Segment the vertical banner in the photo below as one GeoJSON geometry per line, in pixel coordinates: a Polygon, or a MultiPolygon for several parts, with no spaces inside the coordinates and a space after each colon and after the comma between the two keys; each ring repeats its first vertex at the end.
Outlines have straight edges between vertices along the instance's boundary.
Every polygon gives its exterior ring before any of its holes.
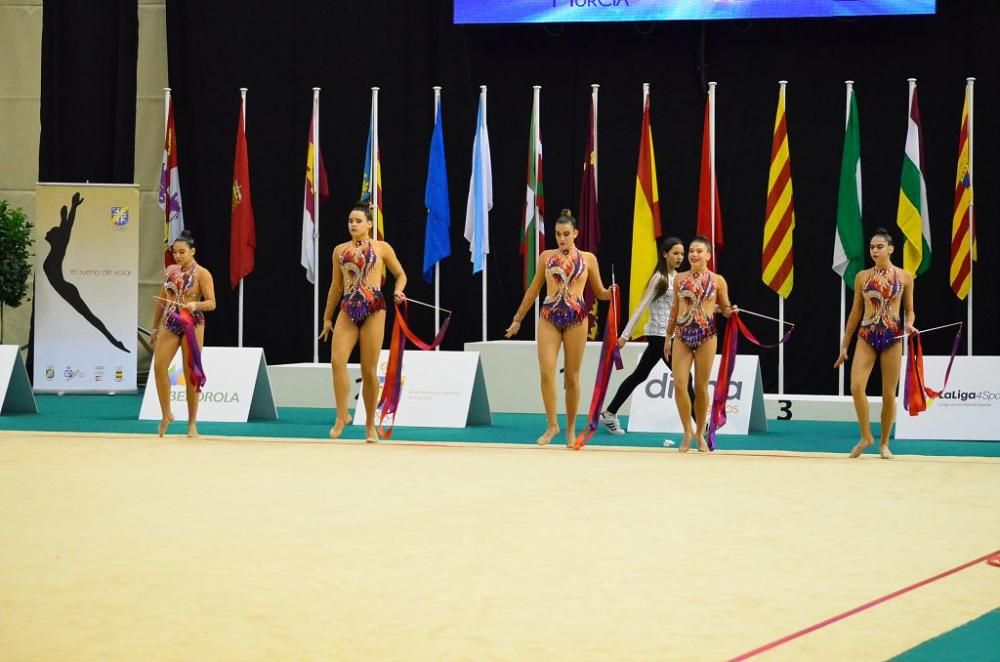
{"type": "Polygon", "coordinates": [[[36,392],[90,391],[136,391],[138,296],[138,256],[139,190],[137,185],[93,184],[39,184],[37,190],[35,308],[34,388],[36,392]]]}

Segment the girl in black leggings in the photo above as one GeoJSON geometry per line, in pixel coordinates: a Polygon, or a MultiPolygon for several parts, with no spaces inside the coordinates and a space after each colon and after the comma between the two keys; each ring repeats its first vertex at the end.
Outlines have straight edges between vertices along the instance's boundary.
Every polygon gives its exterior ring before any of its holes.
{"type": "MultiPolygon", "coordinates": [[[[623,347],[643,313],[648,306],[649,318],[644,330],[647,346],[636,368],[621,384],[606,410],[602,412],[601,419],[610,433],[617,435],[625,434],[618,421],[617,412],[635,388],[644,382],[653,368],[664,356],[665,335],[673,299],[673,284],[675,276],[685,257],[684,245],[678,237],[667,237],[661,241],[656,269],[651,276],[639,305],[633,312],[618,341],[619,347],[623,347]]],[[[689,379],[688,386],[693,401],[693,388],[689,379]]]]}

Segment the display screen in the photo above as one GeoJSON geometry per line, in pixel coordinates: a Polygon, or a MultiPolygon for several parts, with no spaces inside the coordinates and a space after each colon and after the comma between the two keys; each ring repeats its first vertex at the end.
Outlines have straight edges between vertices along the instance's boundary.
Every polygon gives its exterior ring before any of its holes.
{"type": "Polygon", "coordinates": [[[667,21],[672,20],[705,20],[828,17],[844,17],[892,15],[935,14],[936,0],[454,0],[454,24],[469,24],[667,21]]]}

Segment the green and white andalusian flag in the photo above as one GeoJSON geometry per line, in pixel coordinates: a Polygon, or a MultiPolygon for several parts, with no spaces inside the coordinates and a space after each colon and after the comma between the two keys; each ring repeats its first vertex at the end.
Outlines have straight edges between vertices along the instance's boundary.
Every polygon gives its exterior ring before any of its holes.
{"type": "Polygon", "coordinates": [[[835,236],[832,268],[840,276],[848,287],[853,289],[856,274],[864,268],[865,250],[862,226],[860,138],[858,109],[851,81],[847,84],[847,106],[844,143],[840,174],[837,211],[837,228],[835,236]]]}
{"type": "Polygon", "coordinates": [[[913,276],[921,275],[929,268],[931,261],[931,243],[925,178],[923,172],[924,163],[919,112],[915,79],[910,79],[910,98],[907,133],[901,179],[897,224],[905,238],[903,249],[904,254],[903,269],[913,276]]]}

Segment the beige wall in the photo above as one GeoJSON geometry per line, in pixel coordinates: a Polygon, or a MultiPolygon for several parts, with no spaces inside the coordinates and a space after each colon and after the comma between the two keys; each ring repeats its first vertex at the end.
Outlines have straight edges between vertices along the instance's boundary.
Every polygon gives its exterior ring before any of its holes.
{"type": "MultiPolygon", "coordinates": [[[[162,250],[164,227],[163,217],[157,201],[164,134],[164,89],[167,85],[167,56],[164,0],[138,0],[139,33],[137,67],[136,129],[135,142],[135,181],[140,187],[139,317],[138,324],[148,329],[152,322],[154,297],[158,292],[163,273],[163,255],[162,250]]],[[[149,356],[141,353],[139,357],[139,371],[148,369],[149,356]]],[[[184,173],[182,162],[180,172],[183,196],[184,173]]]]}
{"type": "MultiPolygon", "coordinates": [[[[0,0],[0,42],[3,46],[3,53],[0,57],[0,198],[6,199],[12,206],[22,208],[33,223],[35,212],[35,184],[37,179],[39,134],[42,12],[41,0],[0,0]]],[[[15,309],[4,308],[4,342],[23,345],[27,344],[31,302],[27,302],[15,309]]]]}
{"type": "MultiPolygon", "coordinates": [[[[33,222],[35,212],[35,188],[38,170],[41,58],[42,0],[0,0],[0,44],[5,44],[0,69],[0,197],[23,209],[33,222]]],[[[140,256],[139,325],[148,326],[152,318],[152,295],[156,293],[162,273],[162,242],[163,226],[157,199],[164,122],[163,89],[167,83],[165,8],[163,0],[138,0],[139,32],[137,78],[135,161],[135,180],[140,186],[140,256]]],[[[4,309],[4,341],[23,345],[27,343],[32,302],[27,302],[17,309],[4,309]]],[[[140,356],[140,370],[148,361],[148,356],[140,356]]]]}

